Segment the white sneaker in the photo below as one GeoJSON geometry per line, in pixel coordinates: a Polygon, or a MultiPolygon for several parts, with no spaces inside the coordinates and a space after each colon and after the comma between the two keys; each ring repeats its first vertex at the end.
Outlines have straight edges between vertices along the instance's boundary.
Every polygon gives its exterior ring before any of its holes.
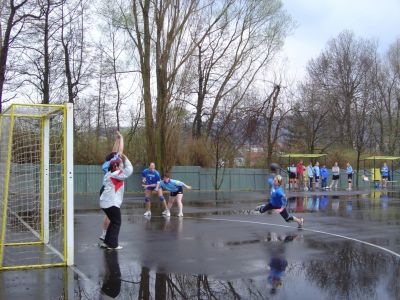
{"type": "Polygon", "coordinates": [[[170,217],[170,211],[167,209],[163,211],[162,214],[163,216],[170,217]]]}
{"type": "Polygon", "coordinates": [[[122,246],[118,245],[118,246],[113,248],[111,247],[107,247],[108,250],[120,250],[124,248],[122,246]]]}
{"type": "Polygon", "coordinates": [[[180,217],[183,217],[183,213],[180,213],[176,216],[180,217]]]}
{"type": "Polygon", "coordinates": [[[147,216],[151,216],[151,211],[149,210],[145,212],[144,215],[144,216],[149,217],[147,216]]]}
{"type": "Polygon", "coordinates": [[[104,241],[105,237],[105,234],[104,233],[98,238],[102,241],[104,241]]]}
{"type": "Polygon", "coordinates": [[[298,224],[298,228],[300,229],[303,228],[304,223],[304,219],[302,217],[300,220],[300,224],[298,224]]]}

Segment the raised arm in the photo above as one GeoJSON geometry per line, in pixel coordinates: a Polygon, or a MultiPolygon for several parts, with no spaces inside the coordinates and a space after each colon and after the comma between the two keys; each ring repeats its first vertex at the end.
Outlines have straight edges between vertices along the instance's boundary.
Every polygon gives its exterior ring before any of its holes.
{"type": "Polygon", "coordinates": [[[117,131],[117,141],[119,141],[118,150],[117,149],[118,154],[122,155],[123,154],[124,146],[124,141],[123,137],[119,131],[117,131]]]}

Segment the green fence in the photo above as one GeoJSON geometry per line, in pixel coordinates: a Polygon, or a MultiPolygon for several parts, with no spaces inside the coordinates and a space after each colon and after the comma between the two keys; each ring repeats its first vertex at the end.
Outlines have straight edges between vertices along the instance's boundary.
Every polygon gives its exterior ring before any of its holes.
{"type": "MultiPolygon", "coordinates": [[[[269,175],[269,171],[265,169],[227,168],[218,170],[218,176],[214,168],[203,168],[196,166],[177,166],[172,168],[171,177],[182,181],[191,186],[196,190],[203,191],[208,191],[215,190],[215,179],[218,177],[217,184],[220,191],[254,191],[267,189],[267,179],[269,175]]],[[[85,194],[98,193],[102,183],[103,173],[100,166],[94,165],[75,165],[74,182],[75,193],[85,194]]],[[[141,184],[141,173],[144,168],[135,167],[132,175],[125,181],[125,188],[127,192],[139,192],[143,191],[141,184]]],[[[360,171],[359,173],[353,175],[354,186],[356,186],[356,176],[360,177],[358,188],[365,189],[373,187],[373,182],[366,182],[362,180],[364,172],[360,171]]],[[[343,189],[347,187],[347,176],[343,170],[340,175],[339,187],[343,189]]],[[[393,182],[388,186],[394,186],[398,185],[400,178],[399,170],[396,170],[391,179],[393,182]]],[[[331,180],[331,176],[329,176],[328,185],[331,180]]],[[[285,178],[286,183],[288,178],[285,178]]]]}
{"type": "MultiPolygon", "coordinates": [[[[266,183],[268,175],[268,171],[263,169],[227,168],[218,170],[218,175],[216,175],[215,169],[209,168],[203,168],[195,166],[177,166],[172,168],[171,177],[184,182],[196,190],[205,191],[215,190],[215,180],[218,176],[217,183],[219,190],[228,191],[248,191],[262,190],[266,188],[266,183]]],[[[74,185],[75,193],[85,194],[98,193],[102,183],[103,173],[100,166],[94,165],[75,165],[74,176],[74,185]]],[[[135,167],[132,175],[125,182],[125,188],[126,192],[139,192],[143,191],[141,179],[142,179],[141,173],[143,169],[135,167]]]]}

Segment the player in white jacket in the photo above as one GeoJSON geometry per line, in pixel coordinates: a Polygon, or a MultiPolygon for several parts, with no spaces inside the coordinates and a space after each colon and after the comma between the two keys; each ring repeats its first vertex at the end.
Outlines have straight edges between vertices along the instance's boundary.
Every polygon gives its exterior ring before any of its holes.
{"type": "Polygon", "coordinates": [[[110,170],[105,175],[103,180],[104,190],[100,197],[100,206],[108,217],[110,221],[105,237],[104,242],[101,247],[118,250],[123,248],[118,243],[118,239],[121,223],[121,216],[120,207],[123,201],[124,189],[124,179],[128,178],[132,174],[133,170],[132,164],[126,156],[122,154],[121,156],[122,160],[117,159],[110,162],[110,170]]]}

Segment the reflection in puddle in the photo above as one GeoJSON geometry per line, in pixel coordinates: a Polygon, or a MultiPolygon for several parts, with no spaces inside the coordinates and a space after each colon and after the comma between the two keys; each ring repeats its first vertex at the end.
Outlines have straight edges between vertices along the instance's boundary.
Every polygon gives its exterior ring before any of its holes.
{"type": "MultiPolygon", "coordinates": [[[[400,264],[396,259],[383,253],[374,251],[369,248],[346,241],[322,241],[296,234],[273,232],[266,232],[264,239],[239,242],[225,242],[224,246],[237,247],[245,247],[258,243],[264,251],[264,260],[258,263],[260,271],[251,276],[244,276],[239,273],[236,277],[225,278],[220,274],[204,274],[170,273],[168,269],[157,267],[138,266],[132,263],[124,268],[121,281],[119,266],[112,266],[113,260],[118,265],[118,256],[107,256],[106,265],[109,269],[105,273],[101,287],[102,293],[114,298],[119,292],[121,299],[129,298],[139,299],[264,299],[269,293],[278,299],[288,299],[301,295],[304,299],[395,299],[400,291],[400,286],[398,280],[400,264]],[[299,243],[304,244],[311,250],[310,255],[303,256],[296,253],[299,243]],[[109,277],[112,273],[115,277],[114,281],[109,277]]],[[[241,263],[253,265],[253,261],[244,261],[241,263]]]]}
{"type": "Polygon", "coordinates": [[[103,263],[105,271],[104,273],[103,282],[101,289],[101,292],[106,295],[113,298],[117,297],[120,293],[121,289],[121,275],[118,257],[118,251],[104,251],[103,256],[103,263]]]}

